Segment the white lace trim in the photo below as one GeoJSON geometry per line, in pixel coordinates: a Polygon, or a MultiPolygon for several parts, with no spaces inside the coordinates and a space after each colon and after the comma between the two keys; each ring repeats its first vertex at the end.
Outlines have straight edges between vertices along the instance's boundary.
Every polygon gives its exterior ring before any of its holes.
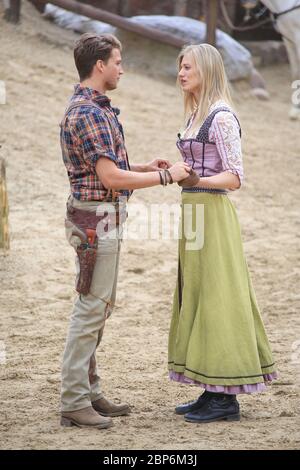
{"type": "Polygon", "coordinates": [[[239,176],[241,183],[243,179],[243,168],[241,144],[240,132],[239,125],[234,115],[228,112],[219,112],[214,118],[209,131],[209,137],[210,141],[215,143],[219,154],[223,163],[223,169],[231,172],[239,176]]]}

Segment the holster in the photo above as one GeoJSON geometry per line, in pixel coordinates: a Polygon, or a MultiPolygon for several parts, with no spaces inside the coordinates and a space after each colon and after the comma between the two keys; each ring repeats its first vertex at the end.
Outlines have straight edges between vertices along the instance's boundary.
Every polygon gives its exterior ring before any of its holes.
{"type": "Polygon", "coordinates": [[[80,294],[86,295],[89,293],[93,275],[94,268],[96,260],[97,254],[97,243],[93,244],[95,245],[83,244],[79,245],[76,250],[78,256],[79,264],[79,276],[76,285],[76,291],[80,294]]]}
{"type": "Polygon", "coordinates": [[[79,276],[76,286],[76,291],[81,294],[87,295],[89,293],[93,275],[94,268],[96,261],[98,244],[97,227],[98,223],[102,221],[104,222],[100,229],[104,232],[107,232],[125,221],[127,216],[127,211],[120,213],[118,209],[116,211],[115,216],[113,221],[110,220],[109,214],[106,210],[102,215],[97,215],[96,212],[92,212],[81,209],[75,208],[68,201],[67,206],[67,220],[73,224],[74,228],[72,234],[80,238],[81,244],[76,249],[78,257],[80,269],[79,276]]]}
{"type": "Polygon", "coordinates": [[[67,206],[67,219],[74,225],[73,234],[79,237],[82,243],[76,248],[79,262],[79,276],[76,285],[76,291],[80,294],[86,295],[89,293],[93,275],[97,255],[98,239],[96,230],[97,228],[97,224],[108,215],[107,212],[100,216],[93,212],[88,211],[75,208],[68,203],[67,206]]]}

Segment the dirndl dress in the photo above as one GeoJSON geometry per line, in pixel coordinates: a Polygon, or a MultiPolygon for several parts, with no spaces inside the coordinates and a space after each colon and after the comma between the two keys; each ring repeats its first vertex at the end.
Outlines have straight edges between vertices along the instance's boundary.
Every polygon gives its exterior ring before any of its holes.
{"type": "MultiPolygon", "coordinates": [[[[265,384],[276,378],[275,365],[270,346],[259,310],[243,249],[240,226],[235,208],[226,191],[192,188],[182,190],[182,210],[179,249],[178,278],[174,295],[172,316],[169,335],[168,356],[168,365],[170,378],[179,382],[199,385],[208,391],[232,394],[257,392],[265,389],[265,384]]],[[[179,139],[178,146],[185,160],[192,164],[201,161],[196,171],[201,175],[205,175],[207,160],[211,164],[213,151],[215,157],[219,157],[216,145],[209,141],[209,129],[215,116],[221,110],[217,109],[207,118],[195,139],[179,139]]],[[[230,110],[221,108],[224,113],[230,110]]]]}

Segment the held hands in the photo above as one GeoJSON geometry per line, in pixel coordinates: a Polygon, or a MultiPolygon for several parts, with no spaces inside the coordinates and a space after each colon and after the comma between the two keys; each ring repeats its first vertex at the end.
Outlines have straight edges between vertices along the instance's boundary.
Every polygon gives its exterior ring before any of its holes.
{"type": "Polygon", "coordinates": [[[179,181],[178,184],[179,186],[187,188],[193,187],[197,185],[200,179],[200,178],[195,171],[191,169],[190,172],[190,174],[185,178],[179,181]]]}
{"type": "Polygon", "coordinates": [[[177,182],[181,186],[189,187],[193,186],[197,184],[199,180],[199,178],[193,170],[185,163],[181,161],[176,163],[172,166],[169,160],[164,159],[160,158],[157,158],[152,161],[146,164],[145,165],[145,171],[155,171],[166,170],[168,169],[171,175],[172,182],[177,182]]]}
{"type": "Polygon", "coordinates": [[[192,171],[190,167],[186,163],[179,161],[181,162],[177,162],[172,166],[169,169],[173,182],[180,182],[184,180],[188,179],[190,171],[192,171]]]}
{"type": "Polygon", "coordinates": [[[163,169],[167,169],[171,167],[171,163],[167,160],[165,159],[157,158],[152,161],[146,164],[145,165],[145,170],[146,172],[151,171],[158,171],[163,169]]]}
{"type": "MultiPolygon", "coordinates": [[[[192,187],[196,185],[200,179],[196,172],[189,167],[186,163],[181,161],[177,162],[173,165],[166,159],[156,159],[146,165],[146,171],[153,171],[168,170],[168,172],[171,177],[169,182],[178,182],[179,186],[186,187],[192,187]]],[[[162,184],[167,184],[168,181],[164,182],[163,180],[162,184]]]]}

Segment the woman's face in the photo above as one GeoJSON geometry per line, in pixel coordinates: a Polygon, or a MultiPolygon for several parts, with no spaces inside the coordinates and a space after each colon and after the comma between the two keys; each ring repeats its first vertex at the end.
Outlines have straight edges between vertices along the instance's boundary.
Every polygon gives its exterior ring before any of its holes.
{"type": "Polygon", "coordinates": [[[199,93],[200,87],[200,82],[198,73],[196,69],[194,61],[189,53],[183,56],[180,66],[178,77],[183,91],[188,92],[195,94],[195,95],[199,93]]]}

